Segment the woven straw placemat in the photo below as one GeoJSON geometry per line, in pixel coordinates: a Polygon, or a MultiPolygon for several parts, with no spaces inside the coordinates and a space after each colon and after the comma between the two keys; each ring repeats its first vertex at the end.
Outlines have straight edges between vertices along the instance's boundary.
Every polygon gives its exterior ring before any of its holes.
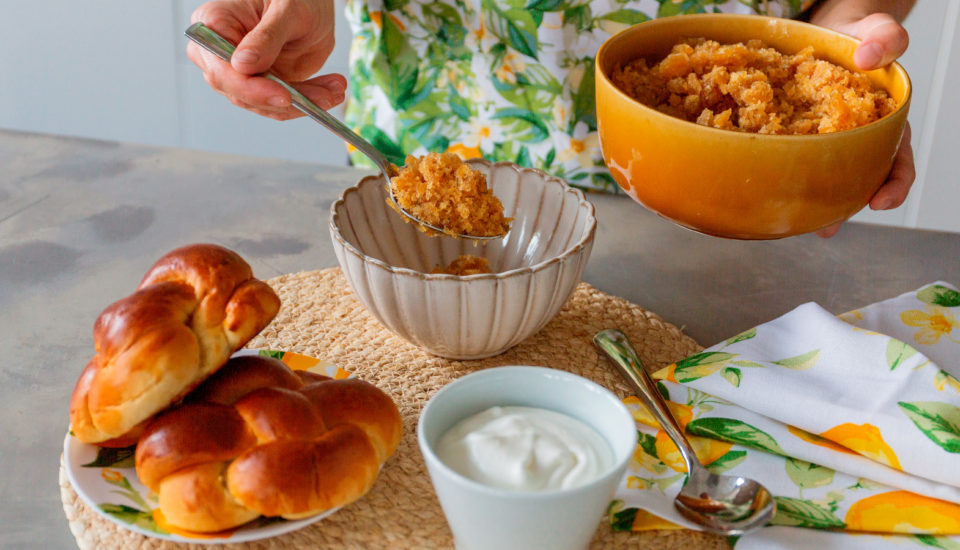
{"type": "MultiPolygon", "coordinates": [[[[585,283],[581,283],[555,318],[541,331],[500,356],[474,361],[451,361],[427,354],[385,329],[356,299],[338,267],[325,270],[284,275],[267,281],[278,293],[283,304],[277,318],[248,345],[252,348],[280,349],[326,359],[387,391],[398,405],[402,416],[404,433],[396,454],[386,462],[373,489],[360,500],[303,529],[270,539],[255,542],[221,545],[225,549],[335,548],[364,549],[378,548],[407,549],[453,548],[453,540],[431,485],[417,444],[415,429],[419,413],[429,398],[445,384],[464,374],[491,367],[510,365],[546,366],[569,371],[600,383],[622,397],[628,395],[628,387],[592,344],[592,335],[605,328],[619,328],[629,336],[649,371],[656,370],[702,349],[696,342],[657,315],[627,301],[603,293],[585,283]]],[[[154,539],[123,529],[89,509],[70,487],[62,467],[60,473],[61,499],[71,529],[81,549],[177,549],[197,546],[154,539]]],[[[605,522],[599,525],[591,548],[641,548],[649,550],[729,549],[725,538],[689,531],[614,532],[605,522]]]]}

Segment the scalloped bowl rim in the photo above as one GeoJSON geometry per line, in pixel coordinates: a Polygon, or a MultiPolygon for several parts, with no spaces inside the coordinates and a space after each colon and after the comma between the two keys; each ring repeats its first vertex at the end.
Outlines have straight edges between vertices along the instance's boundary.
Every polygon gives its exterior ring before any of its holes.
{"type": "Polygon", "coordinates": [[[826,35],[831,35],[839,39],[850,40],[860,43],[861,40],[843,33],[801,21],[770,16],[726,13],[701,13],[658,18],[638,23],[620,31],[606,39],[601,45],[595,57],[599,74],[607,85],[619,96],[629,101],[632,105],[649,114],[657,120],[672,122],[677,121],[690,125],[690,131],[704,132],[709,136],[713,131],[734,139],[762,139],[774,141],[790,141],[839,139],[856,133],[871,132],[875,125],[898,114],[901,110],[909,108],[913,95],[912,82],[908,73],[899,62],[893,60],[888,67],[904,82],[904,97],[893,111],[881,118],[860,126],[844,130],[822,134],[762,134],[717,128],[700,124],[664,113],[633,98],[613,83],[609,74],[599,62],[601,55],[605,54],[609,44],[631,32],[638,32],[635,28],[644,25],[667,24],[680,18],[689,22],[694,18],[702,19],[721,18],[735,19],[752,18],[762,18],[788,25],[795,24],[809,25],[826,35]]]}
{"type": "MultiPolygon", "coordinates": [[[[535,168],[521,167],[515,163],[503,161],[493,162],[483,159],[469,159],[465,162],[486,165],[491,171],[496,168],[507,167],[519,173],[528,172],[536,174],[544,182],[551,185],[561,185],[565,194],[572,194],[578,201],[580,208],[586,207],[586,225],[580,238],[571,246],[559,254],[530,265],[495,273],[476,274],[463,276],[444,274],[425,273],[409,268],[393,266],[384,261],[366,254],[343,236],[336,222],[341,215],[337,212],[339,206],[343,205],[349,193],[358,193],[361,185],[370,180],[383,180],[382,174],[374,174],[363,177],[355,184],[344,190],[330,208],[329,227],[332,235],[345,250],[361,259],[393,274],[427,280],[473,280],[496,279],[542,271],[555,263],[562,262],[567,258],[581,253],[593,240],[597,224],[594,205],[587,200],[585,194],[562,179],[535,168]]],[[[451,238],[440,236],[431,238],[451,238]]]]}

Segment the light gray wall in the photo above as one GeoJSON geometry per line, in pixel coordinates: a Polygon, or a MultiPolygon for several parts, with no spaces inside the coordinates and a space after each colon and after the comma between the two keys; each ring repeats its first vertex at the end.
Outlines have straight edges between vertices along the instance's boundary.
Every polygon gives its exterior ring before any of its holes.
{"type": "MultiPolygon", "coordinates": [[[[317,124],[305,119],[282,123],[238,109],[206,85],[199,70],[185,56],[186,39],[183,35],[192,12],[203,0],[92,0],[85,2],[54,0],[0,0],[0,123],[4,128],[168,146],[344,165],[347,153],[343,143],[317,124]]],[[[346,72],[350,32],[342,16],[343,0],[338,0],[337,45],[324,72],[346,72]]],[[[340,118],[341,108],[331,112],[340,118]]]]}
{"type": "MultiPolygon", "coordinates": [[[[183,30],[189,25],[189,15],[203,0],[92,0],[85,2],[0,0],[0,127],[14,129],[342,165],[347,160],[344,145],[323,128],[305,119],[281,123],[240,110],[210,89],[186,57],[183,30]]],[[[960,4],[957,0],[921,0],[905,23],[911,35],[911,47],[901,61],[911,76],[915,88],[910,116],[919,171],[918,179],[905,206],[891,212],[863,211],[854,218],[866,222],[960,232],[960,216],[956,205],[960,204],[960,129],[960,107],[949,91],[960,85],[960,37],[957,32],[960,4]]],[[[343,19],[343,0],[338,0],[337,46],[324,72],[346,72],[350,33],[343,19]]],[[[342,117],[341,108],[332,113],[342,117]]]]}

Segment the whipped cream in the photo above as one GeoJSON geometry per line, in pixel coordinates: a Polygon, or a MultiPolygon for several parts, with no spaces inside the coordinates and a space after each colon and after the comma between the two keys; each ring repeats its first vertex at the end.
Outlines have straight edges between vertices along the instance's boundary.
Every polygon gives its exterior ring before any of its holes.
{"type": "Polygon", "coordinates": [[[500,488],[527,492],[574,488],[585,484],[603,475],[613,465],[613,455],[610,446],[602,436],[584,423],[567,415],[545,409],[515,406],[491,408],[462,420],[441,436],[435,449],[439,459],[456,472],[479,483],[500,488]]]}

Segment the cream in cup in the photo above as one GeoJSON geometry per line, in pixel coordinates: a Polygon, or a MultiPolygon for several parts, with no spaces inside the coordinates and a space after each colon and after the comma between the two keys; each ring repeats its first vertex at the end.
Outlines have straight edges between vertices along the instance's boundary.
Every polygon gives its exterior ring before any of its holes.
{"type": "Polygon", "coordinates": [[[418,441],[431,478],[458,549],[585,549],[598,527],[637,443],[636,428],[628,410],[614,394],[593,382],[567,372],[539,367],[497,367],[468,375],[443,387],[424,407],[418,425],[418,441]]]}

